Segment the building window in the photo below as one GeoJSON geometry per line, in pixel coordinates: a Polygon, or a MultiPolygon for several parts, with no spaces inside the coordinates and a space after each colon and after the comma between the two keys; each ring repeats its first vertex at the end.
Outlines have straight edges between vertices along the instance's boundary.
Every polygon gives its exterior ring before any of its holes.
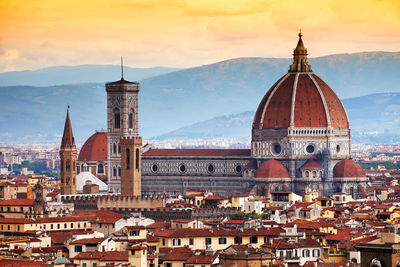
{"type": "Polygon", "coordinates": [[[276,143],[277,144],[273,144],[272,147],[272,153],[275,155],[279,155],[281,153],[282,149],[280,144],[276,143]]]}
{"type": "Polygon", "coordinates": [[[236,173],[241,173],[242,171],[242,166],[239,164],[237,164],[235,168],[236,173]]]}
{"type": "Polygon", "coordinates": [[[179,239],[173,239],[173,246],[180,246],[181,244],[181,240],[179,239]]]}
{"type": "Polygon", "coordinates": [[[209,164],[207,168],[207,170],[209,173],[213,173],[215,169],[213,164],[209,164]]]}
{"type": "Polygon", "coordinates": [[[117,175],[117,171],[116,167],[113,167],[113,176],[116,177],[117,175]]]}
{"type": "Polygon", "coordinates": [[[314,249],[313,252],[313,257],[320,257],[320,250],[318,249],[314,249]]]}
{"type": "Polygon", "coordinates": [[[103,164],[98,164],[98,171],[96,172],[100,173],[104,173],[104,168],[103,164]]]}
{"type": "Polygon", "coordinates": [[[126,169],[130,169],[130,151],[127,147],[126,152],[126,169]]]}
{"type": "Polygon", "coordinates": [[[79,246],[75,246],[74,251],[75,252],[77,253],[82,252],[82,246],[78,245],[79,246]]]}
{"type": "Polygon", "coordinates": [[[186,166],[183,164],[182,163],[179,167],[179,171],[182,172],[182,173],[186,171],[186,166]]]}
{"type": "Polygon", "coordinates": [[[205,238],[205,244],[207,245],[211,245],[212,243],[212,239],[210,238],[205,238]]]}
{"type": "Polygon", "coordinates": [[[235,237],[234,239],[234,243],[237,244],[241,244],[242,242],[242,237],[235,237]]]}
{"type": "Polygon", "coordinates": [[[250,243],[258,243],[258,239],[257,236],[251,236],[250,239],[250,243]]]}
{"type": "Polygon", "coordinates": [[[306,249],[302,251],[302,257],[309,257],[310,255],[310,251],[307,249],[306,249]]]}
{"type": "Polygon", "coordinates": [[[120,155],[121,151],[121,146],[118,142],[118,152],[120,155]]]}
{"type": "Polygon", "coordinates": [[[312,154],[310,153],[314,153],[315,149],[315,146],[313,145],[308,145],[306,148],[307,153],[312,154]]]}
{"type": "Polygon", "coordinates": [[[116,154],[117,152],[117,148],[115,142],[113,145],[113,153],[116,154]]]}
{"type": "Polygon", "coordinates": [[[130,113],[129,116],[129,128],[133,128],[133,113],[130,113]]]}
{"type": "Polygon", "coordinates": [[[158,170],[158,165],[157,164],[153,164],[152,166],[152,170],[153,172],[157,172],[158,170]]]}
{"type": "Polygon", "coordinates": [[[116,109],[114,115],[114,127],[115,129],[119,129],[120,127],[120,114],[118,109],[116,109]]]}
{"type": "Polygon", "coordinates": [[[138,230],[130,230],[129,233],[130,236],[139,236],[140,231],[138,230]]]}
{"type": "Polygon", "coordinates": [[[66,162],[66,172],[69,172],[70,170],[70,162],[68,159],[66,162]]]}
{"type": "Polygon", "coordinates": [[[221,237],[220,239],[219,237],[219,244],[226,244],[227,243],[227,239],[225,237],[221,237]]]}
{"type": "Polygon", "coordinates": [[[193,238],[189,238],[189,245],[193,245],[194,243],[194,239],[193,238]]]}
{"type": "Polygon", "coordinates": [[[118,167],[118,176],[121,176],[121,167],[118,167]]]}
{"type": "Polygon", "coordinates": [[[138,148],[136,148],[136,153],[135,157],[136,155],[135,162],[136,166],[135,166],[137,171],[138,169],[139,171],[139,165],[140,153],[138,148]]]}

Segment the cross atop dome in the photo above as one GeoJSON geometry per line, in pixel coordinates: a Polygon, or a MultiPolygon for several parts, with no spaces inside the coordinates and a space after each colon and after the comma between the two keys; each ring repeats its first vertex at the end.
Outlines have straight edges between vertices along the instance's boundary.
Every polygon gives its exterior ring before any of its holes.
{"type": "Polygon", "coordinates": [[[299,35],[298,33],[299,39],[296,48],[294,49],[293,56],[293,63],[289,68],[289,72],[312,72],[311,65],[308,64],[307,59],[307,50],[304,46],[302,39],[303,34],[302,33],[300,29],[299,35]]]}

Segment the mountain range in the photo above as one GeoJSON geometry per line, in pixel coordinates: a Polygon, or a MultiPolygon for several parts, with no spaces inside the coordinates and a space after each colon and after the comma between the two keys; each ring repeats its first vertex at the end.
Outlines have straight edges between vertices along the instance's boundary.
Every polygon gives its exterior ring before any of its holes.
{"type": "MultiPolygon", "coordinates": [[[[208,138],[215,135],[219,127],[221,136],[249,136],[251,131],[252,112],[256,109],[263,96],[276,80],[286,73],[291,60],[279,58],[237,58],[202,66],[180,70],[169,68],[161,68],[156,76],[148,77],[149,72],[141,78],[126,71],[124,77],[128,80],[140,80],[141,84],[139,106],[140,133],[144,138],[174,136],[196,136],[200,138],[208,138]],[[209,132],[205,127],[214,117],[214,132],[209,132]]],[[[98,71],[98,66],[85,65],[86,72],[77,70],[83,66],[69,67],[61,71],[68,80],[61,76],[51,75],[52,68],[36,71],[34,81],[30,82],[25,72],[21,72],[6,83],[2,82],[1,77],[10,77],[10,73],[0,74],[0,143],[21,142],[29,143],[58,142],[62,132],[67,104],[71,106],[70,112],[75,136],[78,141],[84,141],[96,130],[106,127],[106,97],[104,81],[116,80],[120,79],[119,66],[111,66],[116,69],[106,74],[98,71]],[[59,84],[48,86],[9,85],[23,82],[27,84],[59,84]],[[97,77],[94,83],[80,83],[92,79],[86,77],[97,77]]],[[[343,100],[350,118],[353,137],[375,136],[379,132],[389,133],[397,131],[398,123],[397,119],[400,109],[400,99],[397,94],[400,90],[400,52],[366,52],[362,53],[333,55],[308,59],[315,73],[325,80],[343,100]]]]}
{"type": "MultiPolygon", "coordinates": [[[[382,93],[380,94],[373,94],[360,97],[343,99],[343,103],[347,111],[349,117],[352,133],[353,141],[358,142],[398,142],[400,139],[400,93],[382,93]]],[[[223,138],[233,138],[244,141],[249,141],[251,138],[251,129],[254,117],[254,111],[248,111],[236,114],[220,116],[207,120],[189,125],[153,138],[157,140],[176,139],[223,138]]]]}

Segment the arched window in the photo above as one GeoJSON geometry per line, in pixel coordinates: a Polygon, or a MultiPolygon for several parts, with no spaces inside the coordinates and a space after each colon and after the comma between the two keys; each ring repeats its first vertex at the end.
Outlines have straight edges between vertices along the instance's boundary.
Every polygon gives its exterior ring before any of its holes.
{"type": "Polygon", "coordinates": [[[117,175],[117,171],[115,166],[113,169],[113,176],[116,177],[117,175]]]}
{"type": "Polygon", "coordinates": [[[114,142],[113,147],[113,153],[116,154],[117,152],[116,144],[114,142]]]}
{"type": "Polygon", "coordinates": [[[121,176],[121,167],[118,167],[118,176],[121,176]]]}
{"type": "Polygon", "coordinates": [[[130,169],[130,151],[127,147],[126,152],[126,169],[130,169]]]}
{"type": "Polygon", "coordinates": [[[133,128],[134,118],[133,110],[131,110],[130,114],[129,112],[128,122],[129,128],[133,128]]]}
{"type": "Polygon", "coordinates": [[[120,121],[120,114],[119,109],[114,109],[114,127],[115,129],[119,129],[121,124],[120,121]]]}
{"type": "Polygon", "coordinates": [[[139,153],[139,149],[137,147],[136,152],[136,162],[135,160],[136,164],[136,168],[138,171],[139,167],[139,155],[140,157],[139,153]]]}
{"type": "Polygon", "coordinates": [[[121,153],[121,146],[122,145],[118,144],[118,153],[121,153]]]}
{"type": "Polygon", "coordinates": [[[353,199],[354,197],[354,187],[350,187],[350,194],[352,197],[353,199]]]}
{"type": "Polygon", "coordinates": [[[97,173],[104,173],[104,168],[103,164],[98,164],[98,168],[97,173]]]}
{"type": "Polygon", "coordinates": [[[66,171],[69,172],[70,170],[70,162],[68,159],[66,162],[66,171]]]}

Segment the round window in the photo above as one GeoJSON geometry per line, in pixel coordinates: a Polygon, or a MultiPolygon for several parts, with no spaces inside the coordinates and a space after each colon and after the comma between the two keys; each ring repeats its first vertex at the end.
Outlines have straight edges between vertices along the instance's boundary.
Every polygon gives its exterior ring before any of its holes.
{"type": "Polygon", "coordinates": [[[158,165],[157,164],[153,164],[152,166],[152,170],[153,172],[157,172],[158,170],[158,165]]]}
{"type": "Polygon", "coordinates": [[[207,170],[209,173],[213,173],[215,169],[213,164],[209,164],[207,168],[207,170]]]}
{"type": "Polygon", "coordinates": [[[339,144],[338,144],[336,148],[337,153],[340,153],[341,148],[339,144]]]}
{"type": "Polygon", "coordinates": [[[182,163],[179,167],[179,171],[181,172],[185,172],[186,170],[186,166],[183,164],[182,163]]]}
{"type": "Polygon", "coordinates": [[[307,153],[311,153],[310,154],[314,152],[315,151],[315,147],[312,145],[308,145],[306,148],[307,153]]]}
{"type": "Polygon", "coordinates": [[[242,171],[242,167],[239,163],[238,165],[236,165],[235,169],[236,173],[241,173],[242,171]]]}
{"type": "Polygon", "coordinates": [[[277,154],[276,155],[280,154],[282,150],[281,145],[276,143],[277,144],[273,144],[272,150],[273,154],[277,154]]]}

